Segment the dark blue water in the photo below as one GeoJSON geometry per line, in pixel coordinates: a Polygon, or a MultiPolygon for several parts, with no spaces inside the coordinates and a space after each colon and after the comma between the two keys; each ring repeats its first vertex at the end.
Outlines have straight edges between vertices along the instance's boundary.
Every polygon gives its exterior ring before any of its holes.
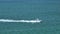
{"type": "Polygon", "coordinates": [[[41,21],[42,19],[42,22],[38,24],[38,23],[33,24],[31,23],[12,23],[4,22],[0,22],[0,34],[60,34],[60,1],[59,0],[55,0],[54,2],[54,0],[48,1],[49,0],[43,1],[45,0],[39,1],[40,0],[35,0],[31,1],[33,0],[29,1],[25,1],[24,0],[20,1],[1,1],[0,4],[0,19],[17,19],[15,20],[22,19],[28,19],[26,20],[30,19],[34,19],[39,18],[41,21]]]}

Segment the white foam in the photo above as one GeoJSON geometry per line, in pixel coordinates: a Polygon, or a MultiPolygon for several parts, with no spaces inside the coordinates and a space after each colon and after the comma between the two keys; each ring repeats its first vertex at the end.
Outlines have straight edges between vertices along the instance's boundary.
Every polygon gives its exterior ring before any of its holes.
{"type": "Polygon", "coordinates": [[[39,23],[43,20],[35,19],[37,20],[15,20],[11,19],[13,20],[7,19],[0,19],[0,22],[22,22],[33,23],[39,23]]]}

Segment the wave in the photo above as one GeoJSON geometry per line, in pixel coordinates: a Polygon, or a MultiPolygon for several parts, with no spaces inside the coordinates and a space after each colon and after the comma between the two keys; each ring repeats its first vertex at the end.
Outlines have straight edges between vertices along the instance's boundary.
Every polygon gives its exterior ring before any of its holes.
{"type": "Polygon", "coordinates": [[[39,23],[43,20],[35,19],[37,20],[19,20],[7,19],[0,19],[0,22],[22,22],[33,23],[39,23]]]}

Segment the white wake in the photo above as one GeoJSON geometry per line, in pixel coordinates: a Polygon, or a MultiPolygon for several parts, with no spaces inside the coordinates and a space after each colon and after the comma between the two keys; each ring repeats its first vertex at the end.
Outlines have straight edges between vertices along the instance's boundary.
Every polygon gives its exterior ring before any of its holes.
{"type": "Polygon", "coordinates": [[[8,19],[0,19],[0,22],[25,22],[30,23],[28,22],[33,23],[39,23],[43,20],[35,19],[37,20],[16,20],[10,19],[12,20],[8,19]]]}

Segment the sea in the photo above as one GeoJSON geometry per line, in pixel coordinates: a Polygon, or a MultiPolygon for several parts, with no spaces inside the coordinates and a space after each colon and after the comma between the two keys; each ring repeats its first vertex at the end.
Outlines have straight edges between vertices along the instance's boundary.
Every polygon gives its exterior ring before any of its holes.
{"type": "Polygon", "coordinates": [[[29,23],[23,22],[25,23],[19,22],[0,22],[0,34],[60,34],[60,0],[20,0],[16,1],[12,0],[14,1],[10,0],[12,1],[0,1],[0,19],[7,19],[20,20],[33,20],[39,18],[37,19],[43,20],[39,23],[37,23],[31,24],[33,23],[29,23]]]}

